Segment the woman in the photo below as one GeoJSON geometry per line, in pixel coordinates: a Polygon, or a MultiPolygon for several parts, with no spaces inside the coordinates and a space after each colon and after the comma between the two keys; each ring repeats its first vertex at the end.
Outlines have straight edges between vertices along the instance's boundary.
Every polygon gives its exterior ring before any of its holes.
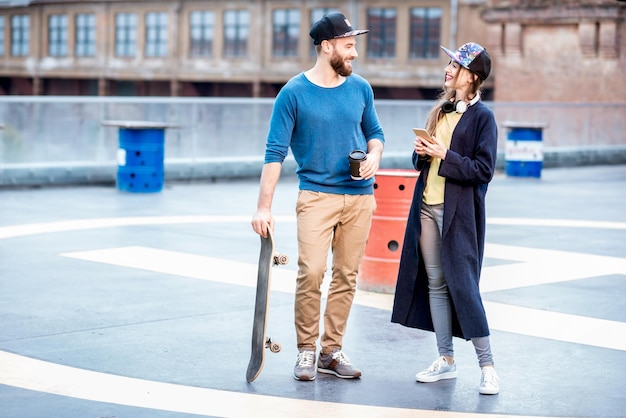
{"type": "Polygon", "coordinates": [[[406,229],[400,264],[392,316],[392,321],[407,326],[435,332],[440,357],[429,367],[415,375],[418,382],[434,382],[457,377],[452,338],[456,336],[473,342],[482,372],[479,390],[480,394],[498,394],[499,386],[490,346],[488,325],[479,289],[479,282],[484,250],[485,226],[485,197],[488,185],[494,174],[497,149],[497,127],[492,111],[480,101],[480,86],[490,73],[491,61],[487,51],[479,45],[470,41],[454,52],[441,47],[451,60],[445,69],[444,91],[427,118],[426,128],[432,140],[416,137],[412,159],[414,166],[421,174],[416,185],[406,229]]]}

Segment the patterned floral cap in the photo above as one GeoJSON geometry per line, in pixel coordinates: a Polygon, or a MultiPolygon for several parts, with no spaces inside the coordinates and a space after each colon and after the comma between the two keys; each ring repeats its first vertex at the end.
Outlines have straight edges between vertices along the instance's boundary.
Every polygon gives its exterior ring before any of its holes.
{"type": "Polygon", "coordinates": [[[441,45],[441,48],[450,58],[475,74],[484,81],[489,76],[491,68],[491,59],[485,48],[478,44],[473,42],[468,42],[453,52],[441,45]]]}

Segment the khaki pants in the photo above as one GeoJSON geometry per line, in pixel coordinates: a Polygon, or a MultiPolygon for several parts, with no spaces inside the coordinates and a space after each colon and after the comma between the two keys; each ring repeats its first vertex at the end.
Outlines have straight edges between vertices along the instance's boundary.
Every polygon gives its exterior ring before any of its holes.
{"type": "Polygon", "coordinates": [[[327,354],[342,347],[342,340],[355,293],[358,269],[363,255],[371,224],[372,215],[376,207],[374,195],[343,195],[304,191],[300,191],[296,207],[299,256],[298,265],[299,267],[295,299],[295,323],[298,349],[316,350],[321,312],[321,286],[327,267],[329,248],[332,239],[332,277],[324,315],[324,333],[320,342],[323,353],[327,354]]]}

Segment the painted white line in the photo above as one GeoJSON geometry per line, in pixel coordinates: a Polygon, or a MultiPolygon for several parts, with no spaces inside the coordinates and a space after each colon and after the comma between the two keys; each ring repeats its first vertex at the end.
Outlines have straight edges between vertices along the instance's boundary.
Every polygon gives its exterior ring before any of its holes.
{"type": "MultiPolygon", "coordinates": [[[[256,264],[237,262],[229,260],[138,246],[131,246],[100,250],[65,253],[60,255],[72,258],[120,266],[137,269],[229,284],[252,287],[256,287],[257,268],[256,264]]],[[[295,293],[295,272],[282,266],[278,266],[273,269],[272,278],[272,290],[290,293],[295,293]]]]}
{"type": "MultiPolygon", "coordinates": [[[[491,329],[531,336],[626,351],[626,323],[553,312],[542,310],[490,302],[485,302],[491,329]]],[[[256,286],[257,265],[145,247],[122,247],[110,249],[68,253],[62,255],[68,257],[102,263],[236,285],[252,287],[256,286]]],[[[296,272],[285,267],[276,267],[272,276],[272,290],[293,294],[295,290],[295,280],[296,272]]],[[[380,309],[391,310],[393,302],[393,295],[385,295],[357,290],[354,303],[380,309]]],[[[519,258],[542,259],[541,250],[532,250],[519,247],[508,247],[498,246],[500,250],[512,251],[519,258]]],[[[572,263],[585,254],[565,253],[561,257],[567,256],[566,262],[572,263]]],[[[545,277],[541,284],[565,280],[560,275],[549,280],[545,277]]],[[[484,274],[490,275],[491,270],[500,270],[500,266],[484,267],[484,274]]],[[[330,278],[326,276],[322,292],[326,296],[330,278]]],[[[520,281],[513,276],[512,287],[521,287],[520,281]]],[[[539,284],[537,280],[526,281],[525,286],[539,284]]],[[[523,281],[526,270],[521,268],[523,281]]],[[[620,261],[624,264],[626,260],[617,259],[616,264],[620,261]]],[[[507,289],[503,285],[496,290],[507,289]]],[[[582,262],[594,261],[583,258],[582,262]]],[[[494,251],[494,256],[500,254],[494,251]]]]}
{"type": "Polygon", "coordinates": [[[389,418],[430,417],[444,418],[451,417],[485,417],[480,414],[453,412],[431,411],[316,401],[252,394],[186,386],[139,379],[91,371],[60,365],[0,351],[0,383],[29,390],[86,400],[160,410],[208,416],[235,417],[267,416],[282,417],[357,416],[362,418],[391,417],[389,418]]]}
{"type": "MultiPolygon", "coordinates": [[[[151,216],[108,218],[99,218],[18,225],[0,227],[0,239],[39,234],[125,226],[156,225],[165,225],[195,223],[248,223],[252,220],[250,216],[151,216]]],[[[537,226],[579,228],[610,229],[626,229],[626,222],[610,222],[575,220],[543,219],[508,218],[487,218],[487,224],[498,225],[525,226],[537,226]]],[[[295,222],[295,216],[275,216],[276,222],[295,222]]]]}
{"type": "Polygon", "coordinates": [[[485,256],[491,258],[515,261],[515,263],[484,268],[481,275],[480,289],[483,293],[573,280],[617,274],[626,274],[626,259],[622,258],[552,250],[493,244],[488,243],[485,247],[485,256]]]}
{"type": "Polygon", "coordinates": [[[499,218],[491,217],[487,219],[487,224],[494,225],[527,226],[554,227],[577,228],[608,229],[612,229],[619,230],[626,229],[626,222],[591,221],[581,220],[551,219],[514,218],[499,218]]]}
{"type": "MultiPolygon", "coordinates": [[[[147,216],[141,217],[100,218],[43,223],[28,224],[0,227],[0,239],[12,238],[16,237],[40,234],[72,231],[116,227],[131,226],[154,225],[169,225],[195,223],[249,223],[251,220],[251,216],[147,216]]],[[[281,222],[295,222],[295,216],[275,216],[276,221],[281,222]]],[[[254,234],[251,228],[250,233],[254,234]]]]}
{"type": "MultiPolygon", "coordinates": [[[[626,323],[555,312],[487,301],[483,301],[489,322],[489,326],[492,331],[500,331],[550,340],[566,342],[608,349],[626,351],[626,323]]],[[[353,303],[378,309],[391,311],[393,304],[393,296],[366,292],[358,291],[353,303]]]]}
{"type": "Polygon", "coordinates": [[[491,329],[548,339],[617,350],[626,351],[626,323],[536,309],[492,302],[484,302],[485,308],[491,329]]]}
{"type": "MultiPolygon", "coordinates": [[[[453,412],[426,411],[302,400],[197,388],[143,380],[78,369],[32,359],[14,354],[0,351],[0,384],[76,398],[156,409],[214,416],[238,416],[257,415],[259,411],[271,411],[271,416],[317,416],[325,414],[368,417],[479,417],[485,415],[453,412]]],[[[492,328],[538,337],[625,350],[624,323],[602,320],[495,303],[485,303],[492,328]]],[[[158,250],[131,247],[126,249],[114,249],[105,254],[99,251],[65,254],[67,256],[137,268],[146,268],[132,265],[130,258],[150,256],[149,265],[154,267],[159,260],[159,270],[166,273],[249,286],[255,286],[256,266],[184,254],[175,254],[191,264],[181,263],[176,266],[186,266],[184,272],[178,268],[172,271],[170,265],[152,252],[158,250]],[[242,274],[229,274],[228,278],[207,272],[219,272],[215,263],[229,263],[227,268],[242,268],[242,274]],[[212,267],[203,271],[207,259],[212,267]],[[244,278],[235,283],[234,277],[244,278]]],[[[166,216],[90,219],[0,227],[0,239],[40,234],[113,227],[201,223],[250,222],[248,216],[166,216]]],[[[486,287],[492,291],[592,276],[589,271],[582,273],[575,269],[569,269],[567,274],[559,275],[560,268],[543,268],[539,279],[529,274],[538,272],[534,256],[541,255],[531,249],[521,250],[517,247],[490,245],[485,256],[519,261],[516,267],[532,264],[524,274],[514,274],[518,270],[496,266],[484,269],[486,287]],[[503,274],[511,278],[501,283],[503,274]]],[[[537,219],[489,218],[486,223],[494,225],[533,226],[608,229],[626,229],[626,223],[537,219]]],[[[354,303],[390,310],[394,296],[358,291],[354,303]]],[[[278,268],[273,275],[273,290],[292,293],[294,288],[294,271],[278,268]]],[[[620,268],[618,274],[624,274],[622,259],[584,255],[604,263],[602,271],[613,271],[620,268]]],[[[544,261],[558,265],[572,260],[565,254],[559,254],[563,257],[556,261],[545,257],[544,261]]],[[[280,222],[296,222],[293,216],[280,216],[275,219],[280,222]]],[[[593,276],[599,275],[595,268],[593,276]]]]}

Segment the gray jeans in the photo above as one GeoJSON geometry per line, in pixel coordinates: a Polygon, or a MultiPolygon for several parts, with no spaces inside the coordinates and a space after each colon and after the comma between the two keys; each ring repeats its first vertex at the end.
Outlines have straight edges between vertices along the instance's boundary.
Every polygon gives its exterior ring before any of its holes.
{"type": "MultiPolygon", "coordinates": [[[[438,350],[440,355],[454,357],[452,334],[452,312],[449,292],[441,263],[441,242],[443,223],[444,204],[430,205],[423,203],[420,216],[421,222],[421,233],[419,242],[422,256],[428,278],[429,299],[431,314],[437,342],[438,350]]],[[[490,345],[489,336],[472,338],[472,340],[480,366],[493,365],[493,360],[490,345]]]]}

